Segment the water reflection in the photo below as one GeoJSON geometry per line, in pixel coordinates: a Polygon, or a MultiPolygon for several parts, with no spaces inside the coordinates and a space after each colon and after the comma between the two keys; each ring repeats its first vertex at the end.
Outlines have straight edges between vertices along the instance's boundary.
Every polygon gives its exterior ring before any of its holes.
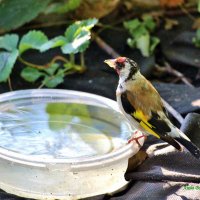
{"type": "Polygon", "coordinates": [[[55,103],[36,103],[32,104],[27,102],[23,105],[9,107],[0,112],[0,146],[23,154],[37,156],[47,158],[51,157],[58,158],[71,158],[83,156],[88,156],[101,155],[115,150],[125,145],[127,140],[130,136],[130,129],[127,123],[123,119],[120,113],[114,111],[106,108],[89,105],[74,103],[67,103],[63,102],[55,103]]]}

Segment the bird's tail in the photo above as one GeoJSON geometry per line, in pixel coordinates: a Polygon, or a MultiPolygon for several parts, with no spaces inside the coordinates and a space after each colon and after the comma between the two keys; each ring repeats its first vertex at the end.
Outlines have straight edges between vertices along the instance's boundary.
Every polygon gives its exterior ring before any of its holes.
{"type": "Polygon", "coordinates": [[[194,144],[190,141],[188,140],[184,137],[181,136],[179,137],[174,138],[174,139],[184,146],[192,155],[198,159],[200,158],[200,149],[194,144]]]}
{"type": "MultiPolygon", "coordinates": [[[[198,159],[200,159],[200,150],[196,145],[192,143],[188,137],[180,130],[177,128],[175,126],[173,130],[172,128],[172,131],[170,135],[171,137],[185,147],[192,155],[198,159]]],[[[178,149],[175,145],[172,144],[173,146],[179,150],[180,150],[182,149],[178,149]]]]}

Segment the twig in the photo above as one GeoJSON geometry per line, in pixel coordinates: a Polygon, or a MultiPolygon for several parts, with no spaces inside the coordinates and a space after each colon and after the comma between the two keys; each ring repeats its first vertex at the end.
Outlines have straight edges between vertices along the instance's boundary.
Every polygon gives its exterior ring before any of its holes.
{"type": "Polygon", "coordinates": [[[170,113],[172,114],[174,118],[176,118],[179,122],[181,125],[184,119],[179,112],[178,112],[169,104],[163,99],[162,100],[164,104],[164,105],[169,112],[170,113]]]}
{"type": "Polygon", "coordinates": [[[8,78],[8,83],[10,91],[13,91],[12,84],[10,76],[8,78]]]}
{"type": "Polygon", "coordinates": [[[121,56],[109,45],[107,43],[94,33],[92,35],[95,41],[101,49],[102,49],[107,53],[114,58],[121,56]]]}
{"type": "Polygon", "coordinates": [[[187,85],[193,88],[194,88],[194,87],[182,73],[178,71],[171,67],[171,66],[168,62],[164,62],[165,66],[166,67],[161,68],[160,66],[156,65],[156,68],[160,71],[166,72],[174,75],[182,80],[182,82],[183,82],[187,85]]]}
{"type": "Polygon", "coordinates": [[[173,74],[178,77],[186,84],[191,87],[194,87],[188,80],[184,75],[184,74],[178,71],[171,67],[171,65],[167,62],[163,63],[165,64],[166,68],[169,73],[173,74]]]}
{"type": "Polygon", "coordinates": [[[197,19],[195,17],[190,14],[190,13],[184,6],[180,5],[180,7],[181,11],[187,15],[189,19],[190,18],[193,22],[194,21],[197,19]]]}

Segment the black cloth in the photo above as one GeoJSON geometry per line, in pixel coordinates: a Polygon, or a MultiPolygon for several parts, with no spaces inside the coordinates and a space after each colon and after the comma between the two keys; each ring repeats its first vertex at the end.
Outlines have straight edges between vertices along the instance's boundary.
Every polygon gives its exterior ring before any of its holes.
{"type": "MultiPolygon", "coordinates": [[[[194,200],[200,200],[200,161],[193,157],[185,148],[183,152],[176,151],[175,148],[150,136],[145,143],[144,148],[148,154],[148,158],[135,170],[126,174],[125,173],[125,178],[131,182],[126,190],[117,194],[111,195],[102,195],[95,197],[87,198],[87,200],[155,200],[177,200],[181,199],[185,200],[189,199],[194,200]]],[[[186,117],[181,127],[181,130],[186,133],[189,137],[194,139],[197,146],[200,146],[200,143],[198,143],[200,136],[200,115],[195,113],[189,113],[186,117]]]]}

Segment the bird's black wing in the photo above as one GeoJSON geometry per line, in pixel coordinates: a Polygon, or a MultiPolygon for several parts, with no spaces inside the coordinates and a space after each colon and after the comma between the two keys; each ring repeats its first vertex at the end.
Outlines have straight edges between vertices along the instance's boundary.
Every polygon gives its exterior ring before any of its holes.
{"type": "Polygon", "coordinates": [[[161,139],[167,142],[175,147],[176,149],[181,150],[181,146],[170,136],[168,134],[171,130],[171,129],[167,123],[163,120],[162,120],[158,114],[152,111],[151,110],[151,115],[148,120],[146,116],[141,110],[137,110],[128,98],[127,93],[128,92],[125,92],[121,94],[121,101],[123,108],[125,112],[133,117],[145,130],[156,137],[161,139]]]}

